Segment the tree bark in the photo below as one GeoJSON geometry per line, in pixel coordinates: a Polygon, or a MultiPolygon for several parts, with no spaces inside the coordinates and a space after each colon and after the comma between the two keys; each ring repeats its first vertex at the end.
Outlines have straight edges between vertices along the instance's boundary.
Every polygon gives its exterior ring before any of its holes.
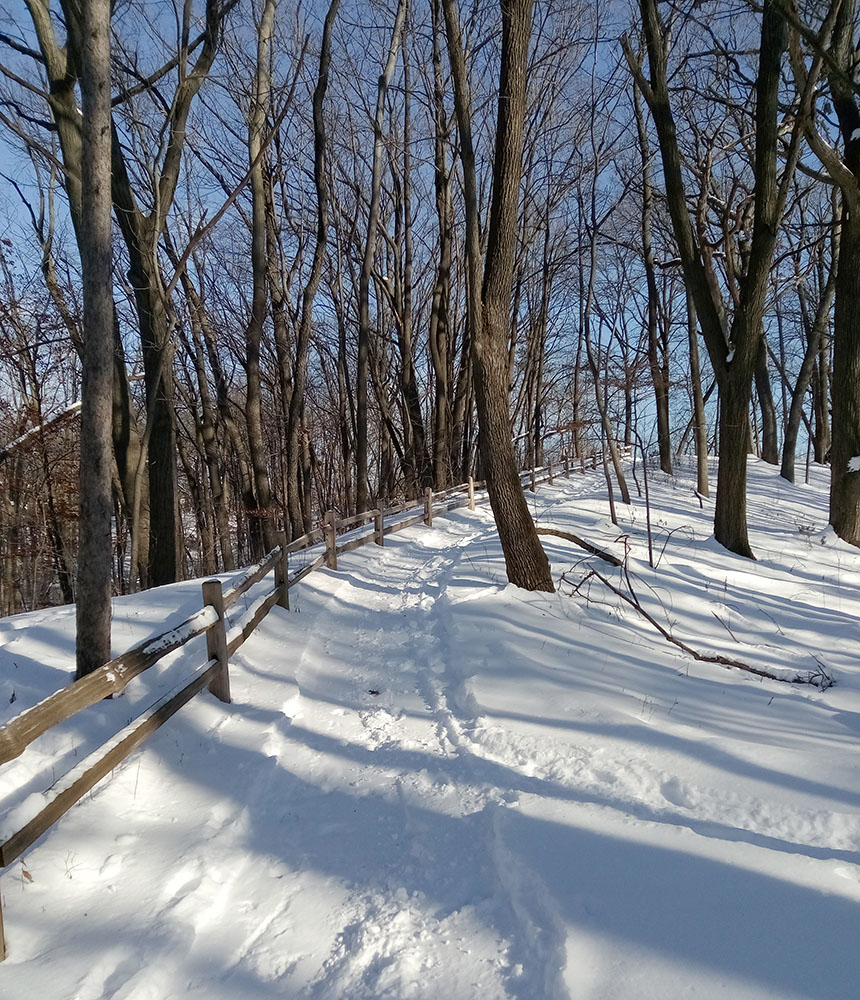
{"type": "Polygon", "coordinates": [[[779,464],[779,457],[778,436],[776,414],[768,369],[767,344],[764,334],[761,334],[754,376],[757,396],[761,413],[762,427],[762,437],[761,458],[769,464],[775,465],[779,464]]]}
{"type": "Polygon", "coordinates": [[[803,285],[798,287],[798,293],[806,336],[807,343],[799,374],[791,395],[791,402],[785,432],[781,470],[781,476],[790,482],[795,483],[795,466],[797,441],[802,420],[804,401],[815,371],[815,364],[825,332],[834,298],[835,286],[835,270],[831,268],[828,278],[819,300],[814,319],[810,323],[803,285]]]}
{"type": "MultiPolygon", "coordinates": [[[[331,37],[333,26],[341,0],[332,0],[325,19],[320,54],[318,75],[313,97],[314,161],[314,177],[317,200],[317,217],[316,240],[310,274],[303,292],[301,314],[298,328],[292,390],[288,409],[287,446],[290,522],[295,533],[300,526],[309,530],[309,517],[304,516],[310,502],[302,504],[297,488],[305,477],[299,474],[306,448],[303,431],[305,398],[308,370],[308,357],[314,301],[322,276],[326,253],[328,232],[328,186],[326,156],[326,129],[324,109],[331,59],[331,37]]],[[[309,502],[308,489],[302,489],[302,493],[309,502]]]]}
{"type": "Polygon", "coordinates": [[[432,295],[428,333],[429,346],[435,379],[434,431],[433,436],[433,477],[437,491],[446,488],[451,470],[452,424],[450,391],[451,371],[451,332],[450,315],[453,211],[450,178],[446,149],[448,131],[440,39],[441,29],[441,12],[439,0],[432,0],[433,48],[434,176],[435,201],[439,235],[438,261],[432,295]]]}
{"type": "Polygon", "coordinates": [[[272,494],[263,429],[262,398],[260,370],[260,348],[268,301],[267,208],[263,159],[260,155],[265,139],[266,120],[271,96],[271,45],[278,0],[265,0],[257,37],[257,55],[248,127],[251,170],[250,184],[252,200],[251,223],[252,295],[251,310],[245,332],[245,349],[246,391],[245,414],[250,459],[254,475],[256,507],[248,511],[249,521],[257,527],[250,532],[258,547],[252,553],[252,559],[258,559],[276,545],[272,494]]]}
{"type": "Polygon", "coordinates": [[[651,177],[651,156],[647,128],[641,106],[640,90],[634,79],[634,106],[642,167],[642,214],[641,218],[643,263],[645,268],[648,300],[647,307],[648,360],[654,390],[657,422],[657,440],[661,471],[672,475],[672,457],[669,412],[669,384],[668,361],[665,355],[661,358],[661,339],[659,335],[659,299],[652,243],[653,189],[651,177]]]}
{"type": "Polygon", "coordinates": [[[498,109],[492,191],[483,282],[479,284],[480,252],[477,187],[466,67],[455,0],[443,1],[460,139],[460,154],[463,168],[467,234],[466,248],[469,290],[468,302],[478,415],[480,453],[489,496],[501,541],[509,582],[528,590],[554,591],[549,562],[539,540],[521,487],[512,440],[507,354],[522,157],[528,54],[533,0],[501,0],[502,32],[498,109]]]}
{"type": "Polygon", "coordinates": [[[356,406],[357,429],[356,448],[356,503],[359,511],[367,510],[369,506],[368,451],[368,423],[367,400],[369,353],[371,329],[370,320],[370,285],[376,248],[376,238],[379,219],[383,145],[382,130],[386,96],[395,67],[406,10],[406,0],[399,1],[386,62],[378,81],[377,100],[373,122],[374,144],[368,225],[359,283],[359,325],[356,406]]]}
{"type": "Polygon", "coordinates": [[[856,0],[844,0],[838,10],[830,53],[828,81],[844,144],[843,169],[837,177],[843,196],[843,216],[840,237],[835,292],[831,394],[832,400],[830,522],[839,536],[853,545],[860,546],[860,110],[855,92],[856,62],[856,0]]]}
{"type": "Polygon", "coordinates": [[[831,453],[830,522],[839,536],[851,544],[860,546],[860,204],[855,202],[845,209],[841,233],[835,295],[832,388],[832,438],[831,453]]]}
{"type": "Polygon", "coordinates": [[[111,425],[114,357],[111,225],[111,163],[110,0],[87,0],[83,6],[83,44],[81,52],[82,133],[81,181],[82,185],[81,246],[84,309],[82,376],[80,488],[80,528],[77,587],[76,677],[83,677],[110,659],[111,580],[112,462],[111,425]]]}
{"type": "Polygon", "coordinates": [[[686,291],[686,299],[688,330],[688,342],[690,361],[690,373],[692,386],[694,435],[697,463],[697,492],[704,497],[709,497],[708,447],[704,397],[702,389],[698,342],[697,320],[694,302],[688,287],[686,291]]]}

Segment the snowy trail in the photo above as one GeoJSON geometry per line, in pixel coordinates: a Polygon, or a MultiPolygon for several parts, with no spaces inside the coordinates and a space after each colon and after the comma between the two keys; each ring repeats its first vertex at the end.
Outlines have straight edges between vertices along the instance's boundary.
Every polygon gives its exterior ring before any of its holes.
{"type": "MultiPolygon", "coordinates": [[[[339,571],[312,574],[293,595],[293,613],[276,608],[230,663],[234,703],[226,708],[207,695],[194,701],[25,857],[25,866],[2,877],[11,957],[0,968],[0,995],[9,1000],[166,1000],[175,996],[213,1000],[672,1000],[689,996],[749,1000],[853,1000],[860,978],[860,673],[855,654],[860,559],[844,549],[819,544],[821,565],[841,567],[826,593],[829,615],[810,614],[804,641],[825,651],[839,673],[840,686],[819,694],[689,662],[621,612],[555,595],[533,595],[505,585],[502,558],[488,511],[461,512],[342,558],[339,571]]],[[[799,589],[791,568],[808,549],[788,528],[771,542],[774,566],[756,565],[754,582],[735,587],[729,603],[766,655],[783,656],[802,613],[784,594],[799,589]],[[754,615],[766,595],[776,626],[754,615]]],[[[707,611],[711,597],[693,576],[712,574],[705,513],[683,508],[674,489],[663,498],[667,530],[689,520],[700,539],[668,547],[663,580],[672,578],[679,628],[706,627],[703,642],[726,631],[707,611]]],[[[587,477],[542,492],[533,507],[544,522],[611,535],[587,477]]],[[[547,542],[556,575],[572,565],[569,546],[547,542]]],[[[641,559],[641,519],[628,525],[634,559],[641,559]]],[[[812,518],[807,496],[798,495],[797,518],[812,518]]]]}
{"type": "MultiPolygon", "coordinates": [[[[308,997],[451,997],[467,983],[470,995],[486,997],[560,996],[558,975],[564,958],[557,948],[549,957],[537,945],[540,936],[528,914],[497,833],[496,811],[505,801],[495,785],[479,779],[456,734],[446,702],[446,647],[437,608],[445,600],[448,583],[478,531],[458,524],[459,533],[435,540],[447,546],[439,552],[429,531],[418,544],[429,551],[414,558],[415,542],[384,555],[388,596],[363,601],[362,614],[356,615],[348,671],[334,650],[339,684],[320,687],[321,667],[333,654],[326,615],[340,623],[343,602],[362,601],[361,586],[350,580],[340,584],[316,625],[316,635],[305,649],[298,672],[303,705],[363,705],[355,713],[341,707],[331,710],[341,739],[372,754],[374,759],[357,770],[352,783],[383,798],[393,822],[370,876],[352,891],[336,919],[343,926],[308,993],[308,997]],[[368,883],[388,889],[382,893],[367,888],[368,883]]],[[[316,717],[328,731],[332,720],[316,717]]],[[[308,707],[308,726],[316,713],[308,707]]]]}

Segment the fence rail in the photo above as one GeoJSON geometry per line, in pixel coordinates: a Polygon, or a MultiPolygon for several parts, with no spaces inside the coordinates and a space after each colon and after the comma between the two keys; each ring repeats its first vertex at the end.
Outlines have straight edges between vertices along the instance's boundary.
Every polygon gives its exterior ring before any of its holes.
{"type": "MultiPolygon", "coordinates": [[[[206,660],[174,687],[42,793],[44,805],[0,845],[0,868],[12,863],[92,788],[197,694],[207,688],[222,701],[230,702],[229,659],[277,604],[289,610],[289,590],[321,566],[337,569],[337,556],[371,543],[383,546],[385,536],[422,522],[431,525],[433,517],[467,506],[471,509],[488,498],[475,493],[486,485],[470,478],[468,482],[436,493],[428,489],[419,513],[415,500],[338,519],[333,511],[326,512],[323,526],[287,543],[283,536],[281,544],[232,582],[226,591],[219,579],[206,580],[202,587],[203,607],[177,626],[157,636],[148,638],[83,678],[54,693],[0,727],[0,766],[20,756],[32,742],[55,726],[107,698],[120,694],[130,681],[197,636],[206,635],[206,660]],[[257,599],[228,631],[225,612],[250,590],[274,571],[275,587],[257,599]],[[289,556],[324,541],[324,550],[294,575],[289,576],[289,556]],[[372,530],[338,541],[338,534],[357,530],[363,524],[372,530]],[[399,517],[411,509],[417,511],[409,517],[399,517]],[[386,518],[397,518],[387,525],[386,518]]],[[[538,483],[553,482],[552,465],[524,471],[532,491],[538,483]]],[[[6,944],[0,904],[0,961],[6,958],[6,944]]],[[[569,459],[563,460],[566,476],[570,474],[569,459]]]]}

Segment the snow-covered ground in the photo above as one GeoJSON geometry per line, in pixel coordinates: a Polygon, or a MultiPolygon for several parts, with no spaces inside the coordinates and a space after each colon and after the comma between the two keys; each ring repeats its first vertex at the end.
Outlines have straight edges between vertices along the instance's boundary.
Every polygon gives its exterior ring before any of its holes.
{"type": "MultiPolygon", "coordinates": [[[[207,694],[195,699],[0,877],[10,957],[0,967],[3,1000],[165,1000],[169,998],[323,1000],[496,1000],[673,1000],[679,998],[858,1000],[860,992],[860,555],[826,529],[826,470],[814,469],[811,487],[791,487],[758,462],[751,467],[751,536],[757,563],[730,556],[710,538],[712,507],[699,508],[689,477],[651,477],[656,573],[647,568],[644,503],[620,509],[634,591],[651,615],[692,647],[733,657],[789,678],[825,669],[837,682],[829,690],[768,680],[689,658],[598,582],[570,594],[592,566],[618,584],[620,573],[560,538],[543,539],[562,587],[552,596],[508,587],[489,509],[459,512],[344,556],[338,572],[315,572],[292,593],[293,611],[274,610],[231,662],[234,704],[226,707],[207,694]]],[[[104,703],[46,736],[0,772],[0,832],[9,832],[38,791],[157,696],[158,689],[201,657],[199,641],[112,703],[104,703]]],[[[0,723],[62,684],[72,669],[72,612],[63,608],[0,621],[0,723]]],[[[623,556],[626,545],[608,519],[601,477],[591,472],[540,489],[532,507],[540,524],[574,532],[623,556]]],[[[184,584],[116,602],[114,640],[117,652],[199,607],[198,584],[184,584]]]]}

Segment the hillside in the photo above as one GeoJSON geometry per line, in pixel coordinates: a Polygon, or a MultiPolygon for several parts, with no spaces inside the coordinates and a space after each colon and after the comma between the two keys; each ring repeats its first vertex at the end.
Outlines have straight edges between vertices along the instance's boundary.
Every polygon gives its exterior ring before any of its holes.
{"type": "MultiPolygon", "coordinates": [[[[560,588],[553,596],[508,587],[489,508],[460,511],[341,558],[339,572],[313,572],[294,594],[291,613],[276,608],[231,662],[233,705],[201,695],[0,877],[10,954],[0,968],[0,995],[7,1000],[168,1000],[293,1000],[562,1000],[712,1000],[851,1000],[860,984],[860,555],[827,529],[827,472],[814,467],[810,486],[791,487],[765,464],[750,462],[750,522],[755,564],[726,553],[711,538],[712,506],[696,499],[689,475],[649,477],[655,571],[648,566],[645,505],[620,508],[621,529],[610,524],[601,473],[578,474],[540,489],[532,502],[538,525],[575,533],[627,561],[622,572],[560,537],[543,538],[560,588]],[[582,581],[595,568],[673,636],[704,654],[724,655],[786,679],[779,681],[691,658],[596,577],[582,581]]],[[[52,778],[129,719],[200,652],[191,647],[123,696],[48,734],[0,772],[0,828],[9,833],[52,778]]],[[[71,608],[0,619],[0,724],[62,684],[73,669],[71,608]]],[[[186,583],[115,601],[114,645],[117,652],[199,607],[199,583],[186,583]]]]}

